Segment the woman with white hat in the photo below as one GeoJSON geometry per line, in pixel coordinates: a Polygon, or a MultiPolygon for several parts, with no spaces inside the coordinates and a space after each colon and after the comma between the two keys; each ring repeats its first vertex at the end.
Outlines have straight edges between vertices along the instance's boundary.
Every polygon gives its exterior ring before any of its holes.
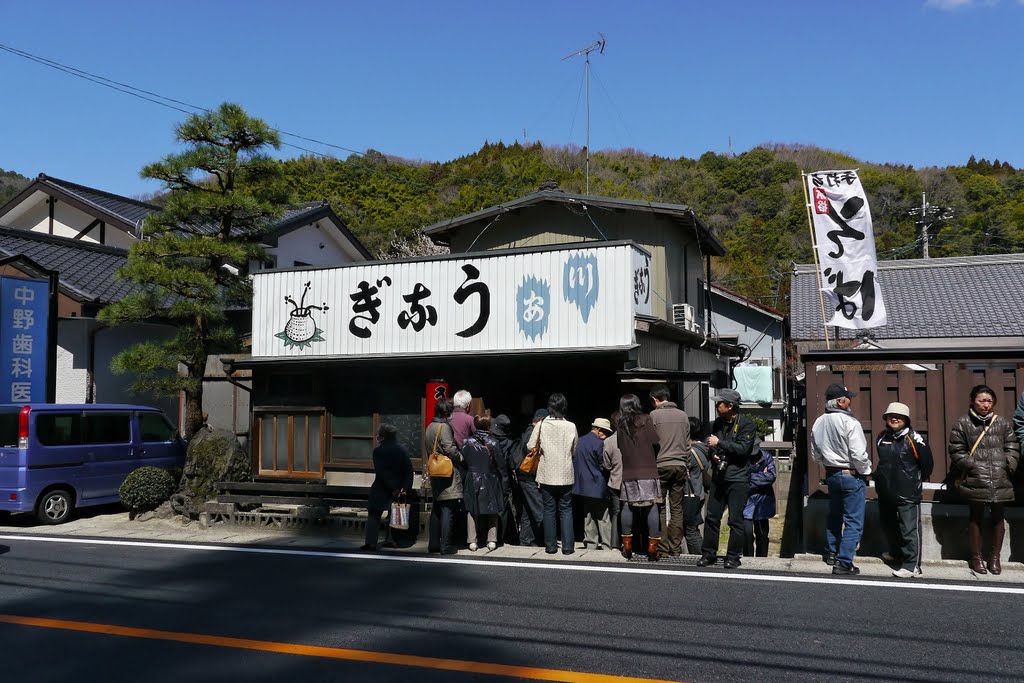
{"type": "Polygon", "coordinates": [[[881,522],[889,543],[890,551],[883,554],[883,559],[891,563],[900,563],[891,573],[898,578],[910,578],[920,573],[920,506],[923,484],[930,476],[933,469],[933,460],[931,452],[921,435],[912,429],[910,411],[907,405],[893,401],[883,415],[887,425],[876,441],[878,460],[874,475],[881,522]]]}

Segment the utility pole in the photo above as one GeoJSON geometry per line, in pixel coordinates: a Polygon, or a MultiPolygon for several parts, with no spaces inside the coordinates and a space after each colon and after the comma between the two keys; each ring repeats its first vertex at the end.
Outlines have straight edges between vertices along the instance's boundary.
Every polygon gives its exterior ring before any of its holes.
{"type": "Polygon", "coordinates": [[[576,51],[562,58],[563,61],[582,54],[585,55],[586,95],[586,192],[589,196],[590,146],[590,52],[597,51],[602,55],[606,44],[605,36],[599,32],[600,38],[590,45],[582,49],[576,51]]]}
{"type": "Polygon", "coordinates": [[[919,208],[911,209],[908,213],[911,215],[920,215],[921,219],[914,222],[921,227],[922,259],[929,259],[930,228],[935,224],[947,220],[953,216],[953,212],[951,208],[942,206],[932,205],[927,202],[926,193],[922,191],[922,206],[919,208]]]}

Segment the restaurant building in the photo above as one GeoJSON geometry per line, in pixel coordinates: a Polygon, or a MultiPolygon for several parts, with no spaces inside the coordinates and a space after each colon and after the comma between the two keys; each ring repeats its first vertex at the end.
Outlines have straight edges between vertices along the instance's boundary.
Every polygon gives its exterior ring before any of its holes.
{"type": "MultiPolygon", "coordinates": [[[[549,240],[551,208],[575,195],[545,191],[531,196],[489,231],[489,242],[479,250],[434,257],[258,272],[254,276],[252,358],[234,363],[253,372],[252,452],[258,476],[321,480],[328,484],[352,484],[371,469],[375,427],[385,421],[395,424],[415,460],[421,455],[420,436],[436,398],[466,388],[477,400],[474,409],[507,414],[519,431],[555,391],[567,395],[570,419],[584,432],[595,417],[610,415],[623,393],[635,393],[645,400],[653,383],[667,383],[687,412],[708,419],[712,389],[729,384],[729,365],[740,349],[709,338],[699,320],[706,313],[705,258],[725,253],[722,245],[687,207],[580,196],[573,208],[581,212],[614,202],[616,208],[601,216],[601,233],[576,231],[580,216],[559,221],[564,234],[549,240]]],[[[459,224],[470,230],[476,219],[471,216],[459,224]]]]}

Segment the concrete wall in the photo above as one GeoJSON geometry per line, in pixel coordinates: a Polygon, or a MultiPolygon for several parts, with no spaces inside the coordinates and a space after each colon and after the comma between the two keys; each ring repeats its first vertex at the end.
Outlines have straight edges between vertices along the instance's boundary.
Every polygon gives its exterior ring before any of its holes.
{"type": "MultiPolygon", "coordinates": [[[[968,541],[968,508],[966,504],[924,502],[921,507],[922,560],[967,560],[969,556],[968,541]]],[[[825,546],[825,525],[828,508],[828,500],[824,498],[812,498],[807,501],[803,511],[804,527],[804,551],[810,553],[821,553],[825,546]]],[[[865,530],[857,556],[879,556],[889,549],[879,521],[877,501],[867,500],[865,516],[865,530]]],[[[1008,525],[1007,533],[1001,556],[1002,561],[1024,561],[1024,508],[1006,507],[1005,514],[1008,525]]],[[[987,532],[982,546],[986,548],[989,541],[987,532]]]]}

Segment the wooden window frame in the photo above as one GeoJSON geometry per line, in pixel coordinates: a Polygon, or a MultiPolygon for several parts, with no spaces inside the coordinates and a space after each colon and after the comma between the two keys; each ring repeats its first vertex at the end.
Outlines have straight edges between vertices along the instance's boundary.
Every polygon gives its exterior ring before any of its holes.
{"type": "MultiPolygon", "coordinates": [[[[365,460],[351,459],[333,460],[328,453],[323,462],[326,471],[363,471],[372,472],[374,468],[372,458],[365,460]]],[[[369,436],[350,434],[334,434],[333,427],[335,414],[330,414],[330,430],[328,438],[329,449],[332,453],[335,438],[362,439],[370,438],[371,446],[376,447],[376,436],[382,420],[379,412],[373,411],[371,423],[372,428],[369,436]]]]}
{"type": "MultiPolygon", "coordinates": [[[[261,477],[299,478],[310,479],[323,479],[326,465],[326,422],[328,413],[324,407],[267,407],[254,408],[253,415],[255,422],[253,432],[253,470],[261,477]],[[309,416],[320,415],[320,467],[318,471],[295,470],[294,433],[296,416],[309,416]],[[263,420],[271,415],[274,419],[274,453],[271,461],[276,465],[277,461],[277,431],[281,416],[287,418],[288,439],[287,470],[273,469],[267,470],[262,467],[262,445],[263,420]]],[[[306,429],[307,455],[310,438],[309,430],[306,429]]]]}

